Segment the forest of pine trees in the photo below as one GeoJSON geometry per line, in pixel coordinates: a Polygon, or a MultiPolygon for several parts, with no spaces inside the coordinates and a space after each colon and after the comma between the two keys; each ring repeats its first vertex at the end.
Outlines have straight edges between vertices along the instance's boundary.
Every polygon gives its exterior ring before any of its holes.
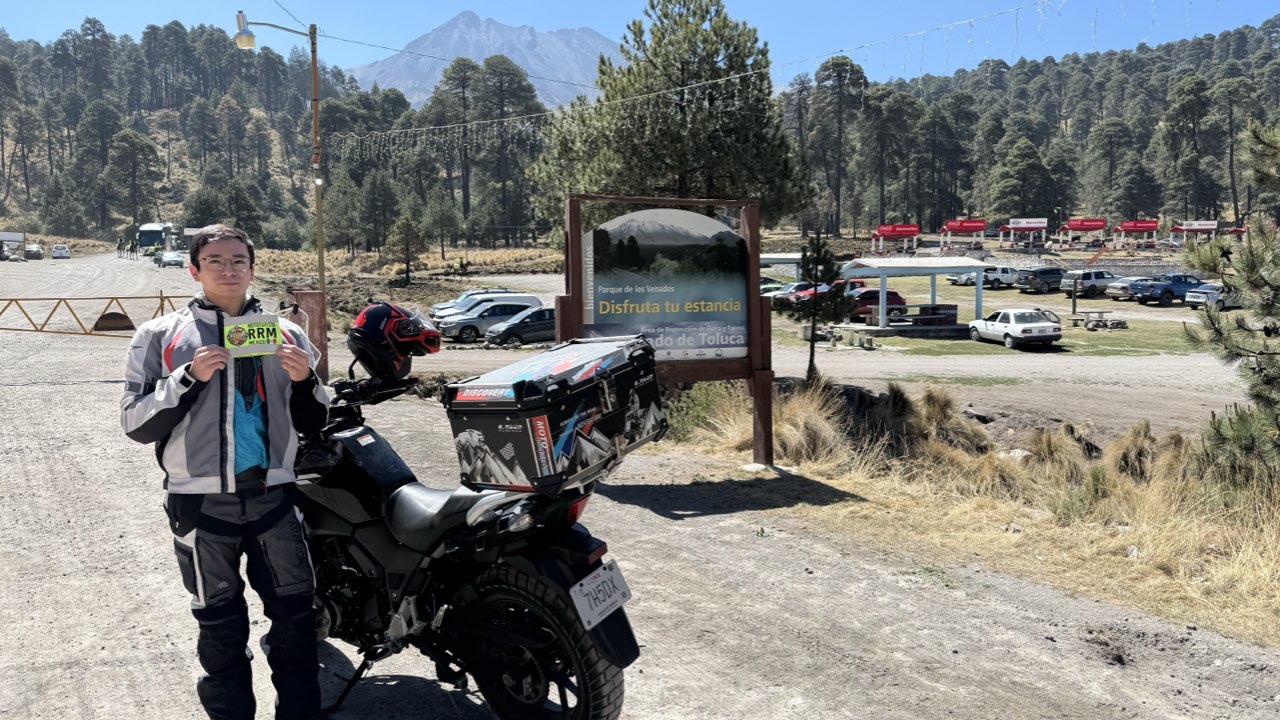
{"type": "MultiPolygon", "coordinates": [[[[780,89],[770,86],[768,57],[755,28],[730,20],[720,0],[656,1],[622,39],[622,65],[603,61],[597,81],[605,102],[721,79],[733,80],[607,106],[585,101],[545,114],[525,73],[505,56],[453,61],[425,106],[414,110],[397,89],[361,89],[338,68],[321,66],[321,135],[461,126],[448,142],[414,145],[411,153],[325,155],[324,211],[330,245],[353,253],[477,243],[524,244],[557,224],[564,191],[696,197],[761,197],[765,219],[845,234],[886,222],[917,222],[931,231],[950,218],[1079,215],[1111,218],[1218,219],[1239,224],[1251,213],[1280,216],[1280,195],[1255,188],[1244,168],[1249,124],[1280,121],[1280,15],[1251,27],[1150,47],[1015,62],[988,60],[952,76],[873,83],[850,57],[831,57],[780,89]]],[[[159,220],[189,226],[227,220],[243,227],[267,247],[304,248],[311,237],[309,58],[302,50],[242,52],[220,27],[149,24],[137,40],[90,18],[49,44],[11,38],[0,28],[0,228],[69,236],[113,237],[140,223],[159,220]]]]}

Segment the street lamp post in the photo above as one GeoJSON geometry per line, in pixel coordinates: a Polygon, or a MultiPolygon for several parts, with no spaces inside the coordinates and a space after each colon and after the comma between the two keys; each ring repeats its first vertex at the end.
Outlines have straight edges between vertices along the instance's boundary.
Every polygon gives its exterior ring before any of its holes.
{"type": "MultiPolygon", "coordinates": [[[[323,221],[320,132],[319,117],[319,90],[317,48],[317,26],[311,23],[305,32],[267,22],[248,21],[243,11],[236,11],[237,31],[233,39],[241,50],[255,50],[256,39],[249,26],[265,26],[308,38],[310,43],[312,132],[313,140],[311,163],[313,171],[315,210],[314,241],[317,253],[319,298],[316,321],[317,331],[312,333],[312,339],[320,354],[317,371],[323,382],[327,377],[327,294],[323,221]]],[[[315,311],[308,316],[316,316],[315,311]]]]}

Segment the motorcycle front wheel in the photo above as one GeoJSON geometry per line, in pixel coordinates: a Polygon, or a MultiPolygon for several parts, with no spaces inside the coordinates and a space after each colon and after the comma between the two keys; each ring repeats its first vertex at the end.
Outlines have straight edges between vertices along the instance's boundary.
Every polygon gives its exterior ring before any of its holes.
{"type": "Polygon", "coordinates": [[[477,655],[484,660],[470,671],[486,700],[500,719],[511,720],[527,718],[537,720],[614,720],[620,715],[623,699],[623,673],[600,654],[572,606],[540,580],[503,564],[485,573],[474,583],[475,598],[467,604],[468,615],[493,628],[480,639],[477,655]]]}

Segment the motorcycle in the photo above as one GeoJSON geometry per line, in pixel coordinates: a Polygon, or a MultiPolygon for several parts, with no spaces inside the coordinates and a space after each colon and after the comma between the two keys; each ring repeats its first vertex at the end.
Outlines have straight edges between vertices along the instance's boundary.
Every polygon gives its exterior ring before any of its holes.
{"type": "Polygon", "coordinates": [[[387,377],[334,382],[329,424],[318,436],[303,440],[298,457],[298,504],[304,517],[316,580],[317,637],[350,642],[364,658],[329,711],[338,708],[373,664],[412,646],[434,661],[436,678],[465,691],[469,675],[499,718],[563,718],[599,720],[618,718],[623,702],[623,671],[640,653],[623,605],[631,594],[616,564],[605,559],[608,546],[578,522],[604,473],[552,497],[540,492],[430,488],[423,484],[384,439],[364,421],[363,408],[409,392],[418,384],[411,378],[387,377]]]}

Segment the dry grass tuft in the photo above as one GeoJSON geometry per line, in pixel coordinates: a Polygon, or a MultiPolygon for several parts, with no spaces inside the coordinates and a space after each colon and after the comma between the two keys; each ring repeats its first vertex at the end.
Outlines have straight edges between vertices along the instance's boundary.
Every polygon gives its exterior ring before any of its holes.
{"type": "Polygon", "coordinates": [[[993,444],[989,434],[981,425],[958,412],[956,397],[951,389],[935,386],[927,386],[924,390],[918,405],[919,422],[926,438],[937,441],[971,454],[980,454],[992,449],[993,444]]]}
{"type": "Polygon", "coordinates": [[[1060,430],[1053,430],[1046,428],[1035,428],[1027,435],[1026,448],[1029,454],[1025,461],[1030,473],[1049,482],[1055,491],[1082,485],[1087,477],[1087,466],[1083,450],[1076,441],[1060,430]]]}
{"type": "MultiPolygon", "coordinates": [[[[849,425],[843,414],[843,398],[835,388],[823,382],[808,387],[801,385],[787,391],[775,390],[773,407],[775,456],[779,462],[819,470],[835,471],[850,466],[855,460],[854,443],[849,436],[849,425]]],[[[673,438],[692,440],[708,448],[728,448],[737,453],[752,448],[753,428],[750,400],[739,382],[699,383],[671,403],[670,415],[673,438]]]]}
{"type": "Polygon", "coordinates": [[[1157,442],[1151,431],[1150,423],[1145,420],[1127,430],[1117,441],[1108,445],[1104,450],[1102,459],[1108,475],[1118,478],[1125,478],[1134,483],[1147,483],[1151,480],[1157,449],[1157,442]]]}

